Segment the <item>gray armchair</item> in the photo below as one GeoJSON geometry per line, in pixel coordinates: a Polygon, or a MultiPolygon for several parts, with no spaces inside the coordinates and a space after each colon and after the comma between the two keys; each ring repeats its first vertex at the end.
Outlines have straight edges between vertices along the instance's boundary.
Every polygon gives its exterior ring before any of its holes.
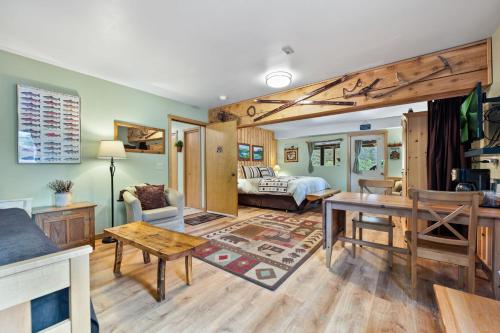
{"type": "MultiPolygon", "coordinates": [[[[183,216],[184,204],[184,198],[183,194],[174,189],[170,188],[165,189],[165,195],[168,205],[162,208],[147,210],[142,210],[141,204],[136,195],[135,186],[130,186],[125,188],[123,195],[127,218],[127,223],[138,221],[144,221],[160,227],[175,231],[184,232],[184,220],[183,216]]],[[[147,184],[140,184],[137,186],[143,186],[147,184]]]]}

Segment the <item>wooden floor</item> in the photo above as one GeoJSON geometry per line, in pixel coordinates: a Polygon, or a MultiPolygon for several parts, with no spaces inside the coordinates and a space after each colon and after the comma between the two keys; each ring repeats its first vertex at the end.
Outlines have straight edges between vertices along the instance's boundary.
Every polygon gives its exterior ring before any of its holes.
{"type": "MultiPolygon", "coordinates": [[[[432,288],[433,281],[456,289],[457,268],[428,261],[419,261],[419,287],[417,299],[413,301],[407,293],[409,284],[405,258],[395,255],[393,271],[388,270],[385,251],[358,248],[356,259],[351,258],[351,245],[342,248],[337,244],[334,250],[331,270],[325,267],[325,252],[321,248],[295,272],[275,291],[270,291],[201,261],[193,258],[193,286],[185,285],[184,260],[166,263],[166,300],[158,304],[154,297],[156,285],[156,261],[153,257],[151,263],[143,264],[141,251],[125,245],[121,269],[123,277],[117,278],[112,273],[115,245],[104,245],[98,242],[96,249],[91,256],[91,295],[102,332],[321,332],[439,332],[438,314],[432,288]]],[[[240,207],[239,217],[222,219],[195,226],[187,226],[187,232],[196,235],[203,235],[237,221],[267,212],[262,209],[240,207]]],[[[490,297],[491,291],[486,280],[477,279],[477,294],[490,297]]],[[[386,241],[386,234],[364,231],[364,239],[386,241]]],[[[394,235],[396,245],[403,246],[401,227],[398,222],[394,235]]],[[[303,216],[320,213],[306,211],[303,216]]]]}

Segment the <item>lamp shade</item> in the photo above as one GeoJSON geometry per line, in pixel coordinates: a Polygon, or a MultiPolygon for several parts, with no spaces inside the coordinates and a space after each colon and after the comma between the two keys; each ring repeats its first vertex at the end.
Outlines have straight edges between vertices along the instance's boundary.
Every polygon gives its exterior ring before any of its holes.
{"type": "Polygon", "coordinates": [[[273,169],[275,171],[280,171],[281,169],[279,165],[278,164],[274,166],[273,169]]]}
{"type": "Polygon", "coordinates": [[[122,141],[114,140],[104,140],[100,142],[98,157],[100,159],[126,159],[126,155],[123,143],[122,141]]]}

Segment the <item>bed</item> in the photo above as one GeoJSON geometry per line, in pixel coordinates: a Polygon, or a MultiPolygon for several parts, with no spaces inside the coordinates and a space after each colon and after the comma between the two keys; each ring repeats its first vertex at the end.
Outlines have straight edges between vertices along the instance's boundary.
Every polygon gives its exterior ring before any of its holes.
{"type": "Polygon", "coordinates": [[[238,179],[238,203],[241,205],[254,206],[258,207],[294,211],[303,210],[310,202],[305,198],[309,194],[325,190],[331,188],[327,181],[321,177],[299,176],[286,176],[274,177],[242,178],[238,179]]]}
{"type": "Polygon", "coordinates": [[[98,332],[98,324],[90,300],[89,255],[92,251],[91,246],[84,246],[59,252],[58,248],[31,220],[29,211],[24,210],[30,205],[24,204],[7,204],[0,202],[0,326],[4,332],[69,332],[98,332]],[[10,207],[24,207],[22,208],[7,208],[10,207]]]}

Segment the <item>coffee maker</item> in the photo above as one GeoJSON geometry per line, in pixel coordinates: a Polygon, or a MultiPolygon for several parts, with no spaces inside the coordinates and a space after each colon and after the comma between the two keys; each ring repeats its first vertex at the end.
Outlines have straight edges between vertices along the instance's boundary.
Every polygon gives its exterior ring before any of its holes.
{"type": "Polygon", "coordinates": [[[455,191],[490,191],[490,169],[468,169],[466,168],[462,169],[456,168],[451,171],[451,178],[455,185],[455,191]]]}
{"type": "Polygon", "coordinates": [[[454,182],[456,191],[479,191],[483,192],[483,199],[480,205],[481,207],[500,208],[500,194],[498,186],[498,180],[490,181],[490,169],[452,169],[452,181],[454,182]]]}

